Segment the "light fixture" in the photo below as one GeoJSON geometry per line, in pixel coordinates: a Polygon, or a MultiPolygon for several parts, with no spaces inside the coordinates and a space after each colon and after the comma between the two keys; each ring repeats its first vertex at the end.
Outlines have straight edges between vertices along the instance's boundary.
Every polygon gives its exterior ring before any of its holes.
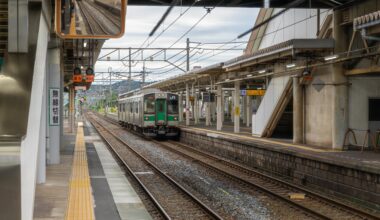
{"type": "Polygon", "coordinates": [[[261,70],[257,73],[261,74],[266,73],[266,70],[264,69],[262,70],[261,70]]]}
{"type": "Polygon", "coordinates": [[[288,64],[287,63],[286,68],[292,68],[296,66],[296,64],[294,63],[290,63],[292,64],[288,64]]]}
{"type": "Polygon", "coordinates": [[[86,47],[87,46],[87,42],[85,40],[83,46],[86,47]]]}
{"type": "Polygon", "coordinates": [[[230,81],[230,79],[225,79],[225,81],[230,81]]]}
{"type": "Polygon", "coordinates": [[[338,55],[330,55],[332,56],[328,56],[323,59],[326,61],[330,61],[338,58],[338,55]]]}
{"type": "Polygon", "coordinates": [[[246,76],[248,77],[252,77],[254,75],[250,74],[248,75],[246,76]]]}

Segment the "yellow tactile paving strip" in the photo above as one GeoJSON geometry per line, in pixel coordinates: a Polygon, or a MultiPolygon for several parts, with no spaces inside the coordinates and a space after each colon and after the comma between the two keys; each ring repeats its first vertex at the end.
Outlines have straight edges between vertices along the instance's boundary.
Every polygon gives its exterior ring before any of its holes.
{"type": "Polygon", "coordinates": [[[93,200],[91,192],[91,186],[88,167],[86,151],[83,128],[83,123],[79,122],[78,125],[75,148],[74,152],[72,172],[70,181],[69,186],[69,194],[68,205],[65,218],[67,220],[95,220],[94,215],[93,200]]]}

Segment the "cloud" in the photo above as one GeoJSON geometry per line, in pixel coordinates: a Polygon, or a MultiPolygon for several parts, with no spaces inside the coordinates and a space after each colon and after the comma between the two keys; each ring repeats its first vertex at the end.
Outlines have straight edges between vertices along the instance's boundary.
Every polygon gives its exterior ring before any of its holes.
{"type": "MultiPolygon", "coordinates": [[[[192,31],[173,47],[186,48],[186,38],[190,38],[191,42],[200,42],[204,43],[211,42],[223,42],[230,41],[249,28],[253,25],[259,10],[250,8],[215,8],[192,31]]],[[[105,42],[104,47],[140,47],[165,11],[167,7],[162,7],[132,6],[127,8],[126,29],[126,33],[121,39],[112,39],[105,42]]],[[[185,14],[171,27],[154,42],[150,47],[167,47],[173,44],[179,38],[205,14],[206,10],[201,7],[193,7],[185,14]]],[[[198,53],[193,56],[191,60],[191,66],[199,65],[205,66],[231,59],[242,54],[241,50],[237,51],[225,51],[219,55],[215,55],[218,51],[205,55],[209,51],[204,51],[203,54],[198,53]],[[210,57],[206,60],[197,62],[198,58],[206,58],[210,57]]],[[[183,72],[165,62],[145,62],[145,67],[152,72],[147,78],[147,80],[154,80],[161,79],[182,73],[183,72]],[[151,70],[156,68],[160,68],[157,70],[151,70]]],[[[126,67],[120,62],[97,62],[95,70],[101,72],[107,72],[109,67],[114,71],[128,71],[128,67],[126,67]]],[[[150,42],[168,26],[173,21],[185,11],[188,7],[175,7],[167,19],[150,40],[150,42]]],[[[185,68],[183,52],[169,61],[173,62],[179,60],[174,63],[182,68],[185,68]]],[[[137,72],[142,71],[144,63],[140,62],[132,68],[132,72],[137,72]]],[[[202,45],[203,48],[218,47],[221,45],[202,45]]],[[[166,54],[167,58],[179,52],[177,50],[166,54]]],[[[220,49],[230,48],[235,45],[226,45],[220,49]]],[[[154,58],[156,59],[164,59],[163,54],[154,58]]],[[[240,42],[248,39],[248,36],[244,39],[239,39],[240,42]]],[[[238,48],[245,48],[246,45],[242,45],[238,48]]],[[[102,51],[101,54],[105,54],[108,51],[102,51]]],[[[195,48],[198,44],[191,44],[195,48]]],[[[125,51],[122,55],[127,55],[127,51],[125,51]]],[[[193,53],[200,51],[194,50],[193,53]]],[[[150,54],[146,52],[147,57],[150,54]]],[[[101,78],[100,74],[97,78],[101,78]]]]}

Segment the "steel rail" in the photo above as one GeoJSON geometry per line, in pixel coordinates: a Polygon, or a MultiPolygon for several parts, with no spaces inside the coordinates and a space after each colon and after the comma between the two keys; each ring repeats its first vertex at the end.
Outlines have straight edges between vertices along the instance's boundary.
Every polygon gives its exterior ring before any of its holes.
{"type": "MultiPolygon", "coordinates": [[[[204,203],[172,178],[160,169],[153,163],[148,159],[142,155],[138,152],[132,147],[113,132],[106,128],[105,126],[98,122],[95,122],[110,134],[117,140],[124,145],[129,149],[138,157],[144,161],[151,167],[159,174],[179,189],[183,193],[189,197],[193,201],[209,215],[214,219],[218,219],[219,220],[223,219],[223,218],[204,203]]],[[[91,124],[96,119],[92,119],[91,124]]]]}
{"type": "MultiPolygon", "coordinates": [[[[183,148],[186,148],[186,150],[210,159],[217,162],[225,165],[234,169],[242,171],[251,176],[256,176],[262,179],[266,179],[283,185],[287,187],[295,189],[300,192],[306,193],[311,198],[315,199],[320,200],[326,204],[326,202],[330,203],[334,206],[339,206],[341,210],[356,216],[361,217],[365,219],[379,219],[379,217],[371,213],[366,212],[363,210],[348,205],[333,199],[316,193],[312,191],[284,181],[275,177],[270,176],[261,172],[248,168],[234,162],[210,154],[177,142],[168,141],[172,144],[180,146],[183,148]]],[[[259,187],[267,191],[265,187],[255,184],[250,181],[243,179],[237,175],[233,175],[225,171],[189,155],[163,143],[154,140],[155,143],[160,145],[169,150],[184,156],[209,167],[215,170],[216,169],[221,172],[227,175],[237,179],[246,183],[252,185],[259,187]]],[[[316,215],[326,219],[330,219],[329,217],[321,213],[315,211],[305,206],[286,198],[286,201],[289,201],[295,204],[301,208],[308,211],[312,211],[313,215],[315,213],[316,215]]],[[[277,195],[283,198],[283,196],[277,195]]],[[[272,194],[274,192],[269,192],[272,194]]]]}
{"type": "MultiPolygon", "coordinates": [[[[122,157],[112,145],[104,136],[101,132],[98,131],[98,129],[97,129],[98,133],[110,148],[112,151],[112,153],[116,155],[118,159],[132,176],[133,178],[148,196],[149,198],[160,213],[164,218],[169,220],[171,219],[169,215],[166,211],[160,204],[158,201],[149,190],[145,185],[137,176],[132,169],[122,158],[122,157]]],[[[91,121],[91,118],[90,121],[94,126],[96,129],[95,123],[101,126],[98,122],[94,121],[91,121]]]]}

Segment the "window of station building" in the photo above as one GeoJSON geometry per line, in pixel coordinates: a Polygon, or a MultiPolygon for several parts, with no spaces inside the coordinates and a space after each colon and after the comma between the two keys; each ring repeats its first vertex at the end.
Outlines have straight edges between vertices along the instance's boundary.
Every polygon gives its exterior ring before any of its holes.
{"type": "Polygon", "coordinates": [[[168,103],[168,114],[178,114],[179,112],[178,100],[169,100],[168,103]]]}
{"type": "Polygon", "coordinates": [[[155,112],[155,98],[153,93],[152,95],[148,95],[144,97],[144,114],[154,114],[155,112]]]}
{"type": "Polygon", "coordinates": [[[380,106],[380,98],[370,98],[369,101],[369,121],[380,121],[380,110],[379,112],[380,106]]]}

